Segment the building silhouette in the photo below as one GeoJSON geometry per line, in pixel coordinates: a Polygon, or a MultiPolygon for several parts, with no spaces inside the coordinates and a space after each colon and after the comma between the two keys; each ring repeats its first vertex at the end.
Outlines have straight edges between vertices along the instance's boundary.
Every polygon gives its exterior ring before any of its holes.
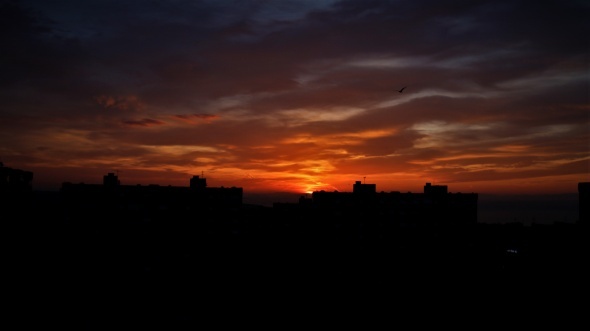
{"type": "Polygon", "coordinates": [[[33,172],[24,170],[5,167],[1,161],[0,164],[0,219],[18,218],[30,211],[30,206],[33,194],[33,189],[32,185],[33,177],[33,172]]]}
{"type": "Polygon", "coordinates": [[[0,193],[4,194],[8,194],[29,193],[32,191],[33,172],[24,170],[5,167],[1,161],[0,163],[0,193]]]}
{"type": "Polygon", "coordinates": [[[145,220],[208,217],[216,213],[233,211],[238,209],[242,206],[243,189],[238,187],[207,187],[206,179],[196,175],[191,178],[187,187],[173,186],[163,186],[154,184],[146,185],[122,185],[117,175],[109,173],[103,177],[103,184],[92,184],[63,182],[60,191],[66,213],[70,217],[76,217],[83,213],[85,217],[138,219],[145,220]]]}
{"type": "Polygon", "coordinates": [[[578,182],[578,188],[579,200],[578,207],[579,213],[578,224],[587,226],[589,222],[590,214],[590,182],[578,182]]]}
{"type": "Polygon", "coordinates": [[[425,184],[423,193],[403,193],[398,191],[386,192],[377,192],[375,184],[367,184],[356,181],[353,185],[352,192],[326,191],[314,191],[310,197],[301,196],[297,205],[276,203],[272,206],[279,210],[287,210],[298,209],[304,213],[306,218],[313,216],[324,219],[353,218],[368,224],[379,222],[397,226],[461,226],[477,224],[477,209],[478,193],[449,193],[447,185],[433,185],[429,183],[425,184]]]}

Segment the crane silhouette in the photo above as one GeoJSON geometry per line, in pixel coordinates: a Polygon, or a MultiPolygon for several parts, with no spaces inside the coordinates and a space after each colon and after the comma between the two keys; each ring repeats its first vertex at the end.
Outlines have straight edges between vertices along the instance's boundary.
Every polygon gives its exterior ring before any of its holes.
{"type": "Polygon", "coordinates": [[[408,86],[404,86],[404,87],[397,91],[400,93],[404,92],[402,91],[408,86]]]}

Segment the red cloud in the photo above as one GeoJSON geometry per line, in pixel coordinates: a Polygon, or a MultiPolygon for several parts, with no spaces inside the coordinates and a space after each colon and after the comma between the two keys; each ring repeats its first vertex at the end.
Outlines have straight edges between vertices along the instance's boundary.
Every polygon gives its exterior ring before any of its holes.
{"type": "Polygon", "coordinates": [[[133,95],[125,96],[118,96],[114,97],[112,96],[103,95],[95,97],[95,101],[104,108],[108,109],[111,108],[117,109],[123,111],[139,111],[143,108],[143,104],[138,97],[133,95]]]}
{"type": "Polygon", "coordinates": [[[123,124],[129,126],[134,126],[149,127],[154,126],[163,125],[166,123],[159,120],[144,118],[146,119],[138,120],[129,120],[123,121],[123,124]]]}
{"type": "Polygon", "coordinates": [[[181,114],[177,115],[173,115],[174,119],[178,119],[188,123],[193,124],[197,123],[196,120],[209,122],[212,120],[219,118],[219,116],[218,115],[208,114],[181,114]]]}

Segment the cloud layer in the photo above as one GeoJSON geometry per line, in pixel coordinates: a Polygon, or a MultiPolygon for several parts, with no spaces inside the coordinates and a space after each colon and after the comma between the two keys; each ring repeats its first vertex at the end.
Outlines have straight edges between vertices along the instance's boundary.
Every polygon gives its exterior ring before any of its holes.
{"type": "Polygon", "coordinates": [[[35,171],[35,187],[58,187],[64,181],[99,182],[105,173],[119,170],[122,183],[188,185],[190,176],[205,174],[211,186],[241,186],[248,192],[308,192],[321,189],[351,191],[353,182],[365,178],[380,190],[420,191],[425,181],[448,184],[451,191],[502,192],[575,192],[577,182],[589,180],[590,141],[589,64],[589,5],[582,1],[390,1],[181,1],[119,1],[101,0],[48,2],[47,1],[3,1],[0,6],[0,20],[3,51],[0,55],[0,157],[6,166],[35,171]]]}

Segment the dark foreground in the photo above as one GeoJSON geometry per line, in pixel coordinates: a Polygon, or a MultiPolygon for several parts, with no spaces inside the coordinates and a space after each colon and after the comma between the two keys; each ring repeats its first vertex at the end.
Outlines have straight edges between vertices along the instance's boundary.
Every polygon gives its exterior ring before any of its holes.
{"type": "Polygon", "coordinates": [[[572,304],[571,300],[587,281],[585,269],[588,261],[583,245],[587,240],[587,232],[576,224],[531,225],[509,224],[476,224],[465,226],[418,226],[363,220],[329,219],[302,219],[296,215],[277,215],[267,208],[192,217],[175,214],[163,217],[94,214],[30,213],[27,218],[6,219],[9,264],[10,288],[16,292],[13,305],[24,328],[51,327],[82,330],[143,329],[174,330],[194,329],[215,323],[219,327],[232,323],[258,322],[264,324],[279,318],[279,327],[296,324],[315,316],[342,322],[364,310],[404,319],[418,312],[431,314],[455,307],[460,310],[480,308],[493,302],[500,311],[537,303],[541,307],[562,307],[572,304]]]}

